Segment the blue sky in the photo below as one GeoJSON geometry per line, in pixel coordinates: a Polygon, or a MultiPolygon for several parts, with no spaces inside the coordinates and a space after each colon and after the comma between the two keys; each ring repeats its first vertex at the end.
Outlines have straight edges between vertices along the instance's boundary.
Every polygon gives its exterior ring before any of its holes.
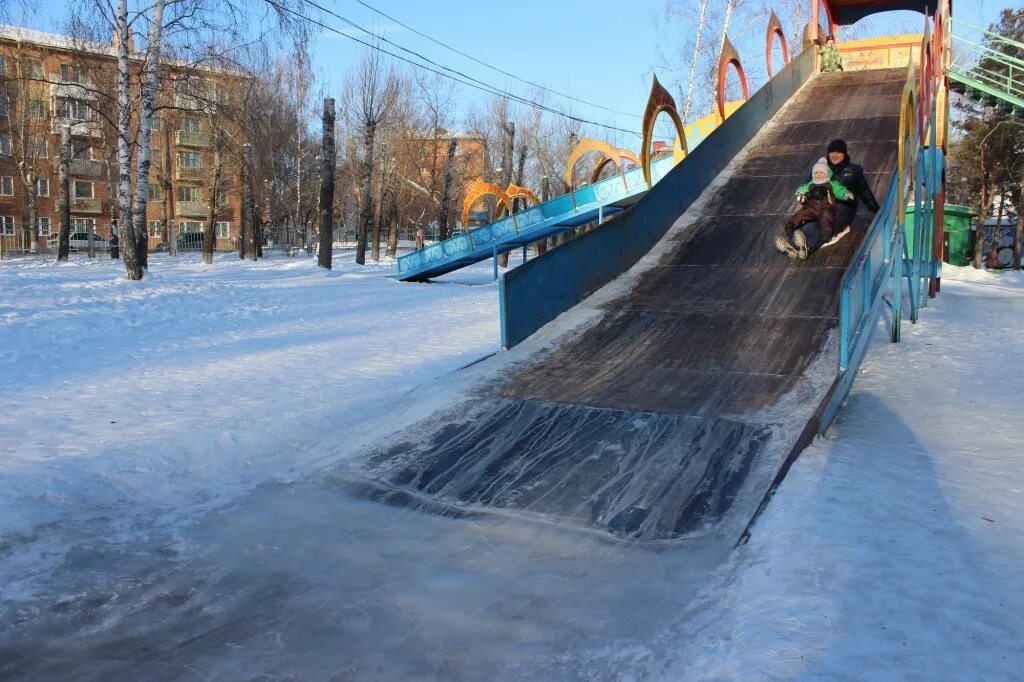
{"type": "MultiPolygon", "coordinates": [[[[364,0],[371,5],[422,32],[522,78],[615,110],[642,113],[654,66],[658,61],[656,46],[664,0],[620,1],[520,0],[514,3],[456,0],[364,0]]],[[[463,58],[383,18],[353,0],[317,0],[326,7],[360,25],[382,34],[400,45],[498,87],[525,94],[527,86],[463,58]]],[[[357,59],[362,46],[336,34],[324,32],[314,38],[313,55],[326,95],[339,97],[344,74],[357,59]]],[[[1014,5],[1020,0],[954,0],[954,16],[974,24],[986,25],[995,20],[1001,8],[1014,5]]],[[[550,104],[589,119],[638,130],[639,118],[616,115],[556,98],[550,104]]],[[[41,0],[41,10],[28,21],[34,29],[59,30],[66,19],[66,0],[41,0]]],[[[461,85],[457,95],[463,102],[480,98],[479,94],[461,85]]],[[[743,58],[763,61],[761,49],[741,49],[743,58]]],[[[324,22],[343,28],[342,21],[326,15],[324,22]]]]}

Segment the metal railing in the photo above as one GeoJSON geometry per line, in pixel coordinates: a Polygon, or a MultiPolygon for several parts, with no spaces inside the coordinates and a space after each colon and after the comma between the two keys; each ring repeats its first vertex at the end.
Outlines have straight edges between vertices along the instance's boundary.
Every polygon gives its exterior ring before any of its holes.
{"type": "Polygon", "coordinates": [[[952,78],[977,91],[1001,99],[1018,108],[1024,108],[1024,60],[1008,52],[1024,50],[1024,44],[958,20],[950,20],[961,31],[956,35],[952,35],[953,47],[949,69],[952,78]]]}

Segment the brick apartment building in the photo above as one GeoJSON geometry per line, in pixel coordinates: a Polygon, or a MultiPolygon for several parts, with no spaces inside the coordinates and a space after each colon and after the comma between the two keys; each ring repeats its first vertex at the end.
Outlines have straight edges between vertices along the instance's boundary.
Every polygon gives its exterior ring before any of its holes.
{"type": "MultiPolygon", "coordinates": [[[[428,191],[436,198],[442,194],[449,144],[453,140],[457,143],[452,169],[451,204],[449,215],[449,227],[455,228],[462,209],[461,203],[465,186],[474,179],[486,176],[489,163],[486,142],[482,135],[476,131],[461,132],[440,129],[407,136],[403,141],[399,156],[401,172],[410,180],[428,191]]],[[[436,221],[436,205],[421,192],[405,188],[408,194],[406,214],[412,219],[421,216],[421,222],[433,225],[436,221]]]]}
{"type": "MultiPolygon", "coordinates": [[[[112,96],[115,92],[116,56],[113,46],[78,41],[68,37],[8,26],[0,26],[0,244],[4,252],[29,250],[31,241],[28,229],[32,194],[36,197],[36,227],[40,250],[52,247],[59,230],[57,173],[61,129],[70,125],[73,149],[70,174],[72,234],[93,230],[100,239],[107,239],[116,220],[117,138],[113,125],[112,96]],[[27,168],[34,169],[37,178],[34,194],[27,183],[27,168]]],[[[224,179],[217,197],[210,196],[213,155],[210,128],[226,128],[202,102],[221,101],[237,77],[221,71],[193,69],[186,73],[164,64],[164,71],[172,75],[162,86],[157,103],[158,108],[152,138],[152,164],[146,209],[150,249],[167,242],[171,220],[179,235],[205,231],[210,201],[216,200],[217,250],[237,249],[240,212],[240,170],[237,164],[225,160],[222,173],[224,179]],[[213,100],[194,97],[197,91],[208,92],[213,100]]]]}

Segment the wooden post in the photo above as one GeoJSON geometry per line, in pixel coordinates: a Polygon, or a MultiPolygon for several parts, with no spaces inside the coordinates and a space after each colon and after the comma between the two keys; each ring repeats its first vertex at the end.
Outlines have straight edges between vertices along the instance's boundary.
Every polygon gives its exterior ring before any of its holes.
{"type": "Polygon", "coordinates": [[[320,212],[319,221],[318,250],[318,265],[323,268],[332,269],[333,218],[333,210],[335,186],[335,159],[336,155],[334,134],[335,122],[335,100],[327,97],[324,101],[321,160],[320,212]]]}
{"type": "Polygon", "coordinates": [[[69,247],[71,212],[70,189],[70,173],[71,141],[70,126],[65,125],[61,131],[61,143],[59,156],[58,177],[59,192],[58,199],[58,212],[60,223],[59,232],[57,261],[65,261],[69,259],[69,247]]]}

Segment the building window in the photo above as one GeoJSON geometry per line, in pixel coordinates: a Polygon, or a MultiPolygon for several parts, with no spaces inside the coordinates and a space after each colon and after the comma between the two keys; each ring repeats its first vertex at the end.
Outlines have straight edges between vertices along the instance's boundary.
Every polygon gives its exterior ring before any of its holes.
{"type": "Polygon", "coordinates": [[[72,146],[72,160],[93,160],[93,150],[92,146],[87,144],[73,143],[72,146]]]}
{"type": "Polygon", "coordinates": [[[30,99],[27,104],[27,113],[29,118],[37,120],[44,120],[47,116],[45,104],[41,99],[30,99]]]}
{"type": "Polygon", "coordinates": [[[9,114],[9,98],[5,95],[0,95],[0,117],[7,117],[9,114]]]}
{"type": "Polygon", "coordinates": [[[95,218],[72,218],[71,225],[71,230],[72,234],[77,233],[89,233],[96,234],[95,227],[95,218]]]}
{"type": "Polygon", "coordinates": [[[90,181],[74,180],[74,198],[94,198],[94,183],[90,181]]]}
{"type": "Polygon", "coordinates": [[[0,134],[0,155],[9,156],[12,154],[12,138],[10,133],[0,134]]]}
{"type": "Polygon", "coordinates": [[[48,158],[48,139],[30,138],[29,143],[29,152],[32,158],[48,158]]]}
{"type": "Polygon", "coordinates": [[[83,83],[83,76],[81,67],[76,65],[66,63],[61,65],[61,80],[65,82],[76,83],[83,83]]]}
{"type": "Polygon", "coordinates": [[[177,200],[183,202],[196,202],[200,201],[200,187],[180,186],[177,189],[177,200]]]}
{"type": "Polygon", "coordinates": [[[14,236],[14,216],[0,216],[0,233],[4,236],[14,236]]]}
{"type": "Polygon", "coordinates": [[[156,116],[154,115],[152,119],[151,126],[151,130],[154,132],[158,132],[163,131],[164,127],[164,121],[162,117],[156,116]]]}
{"type": "Polygon", "coordinates": [[[162,241],[166,241],[166,234],[162,220],[147,220],[147,231],[150,237],[152,237],[162,241]]]}
{"type": "Polygon", "coordinates": [[[44,237],[50,237],[52,230],[51,217],[37,217],[37,231],[39,236],[44,237]]]}
{"type": "Polygon", "coordinates": [[[179,231],[181,234],[194,233],[200,233],[204,232],[203,225],[200,221],[180,221],[179,226],[179,231]]]}
{"type": "Polygon", "coordinates": [[[0,179],[0,195],[5,196],[13,196],[14,192],[13,180],[13,176],[2,176],[0,179]]]}
{"type": "Polygon", "coordinates": [[[58,100],[58,109],[61,113],[61,117],[75,121],[81,121],[92,120],[92,110],[86,101],[70,98],[62,98],[58,100]]]}
{"type": "Polygon", "coordinates": [[[163,189],[160,184],[152,183],[148,183],[148,201],[159,201],[163,199],[163,189]]]}
{"type": "Polygon", "coordinates": [[[0,54],[0,74],[5,74],[7,69],[6,61],[6,57],[0,54]]]}
{"type": "Polygon", "coordinates": [[[182,117],[180,125],[180,130],[184,132],[196,133],[200,132],[200,122],[198,118],[192,117],[182,117]]]}
{"type": "Polygon", "coordinates": [[[50,197],[50,192],[49,179],[45,178],[37,178],[35,183],[36,187],[36,197],[50,197]]]}
{"type": "Polygon", "coordinates": [[[223,207],[227,206],[227,194],[225,190],[218,188],[215,192],[215,206],[219,207],[223,207]]]}
{"type": "Polygon", "coordinates": [[[216,222],[216,235],[218,239],[230,239],[230,222],[216,222]]]}
{"type": "Polygon", "coordinates": [[[25,67],[26,69],[26,74],[29,79],[44,80],[44,75],[43,64],[41,60],[34,59],[30,59],[26,61],[25,67]]]}
{"type": "Polygon", "coordinates": [[[202,167],[202,163],[201,154],[194,152],[178,152],[177,157],[179,166],[187,168],[198,169],[202,167]]]}
{"type": "Polygon", "coordinates": [[[150,161],[152,166],[157,168],[162,169],[164,165],[163,162],[163,150],[159,148],[152,148],[151,153],[150,161]]]}

